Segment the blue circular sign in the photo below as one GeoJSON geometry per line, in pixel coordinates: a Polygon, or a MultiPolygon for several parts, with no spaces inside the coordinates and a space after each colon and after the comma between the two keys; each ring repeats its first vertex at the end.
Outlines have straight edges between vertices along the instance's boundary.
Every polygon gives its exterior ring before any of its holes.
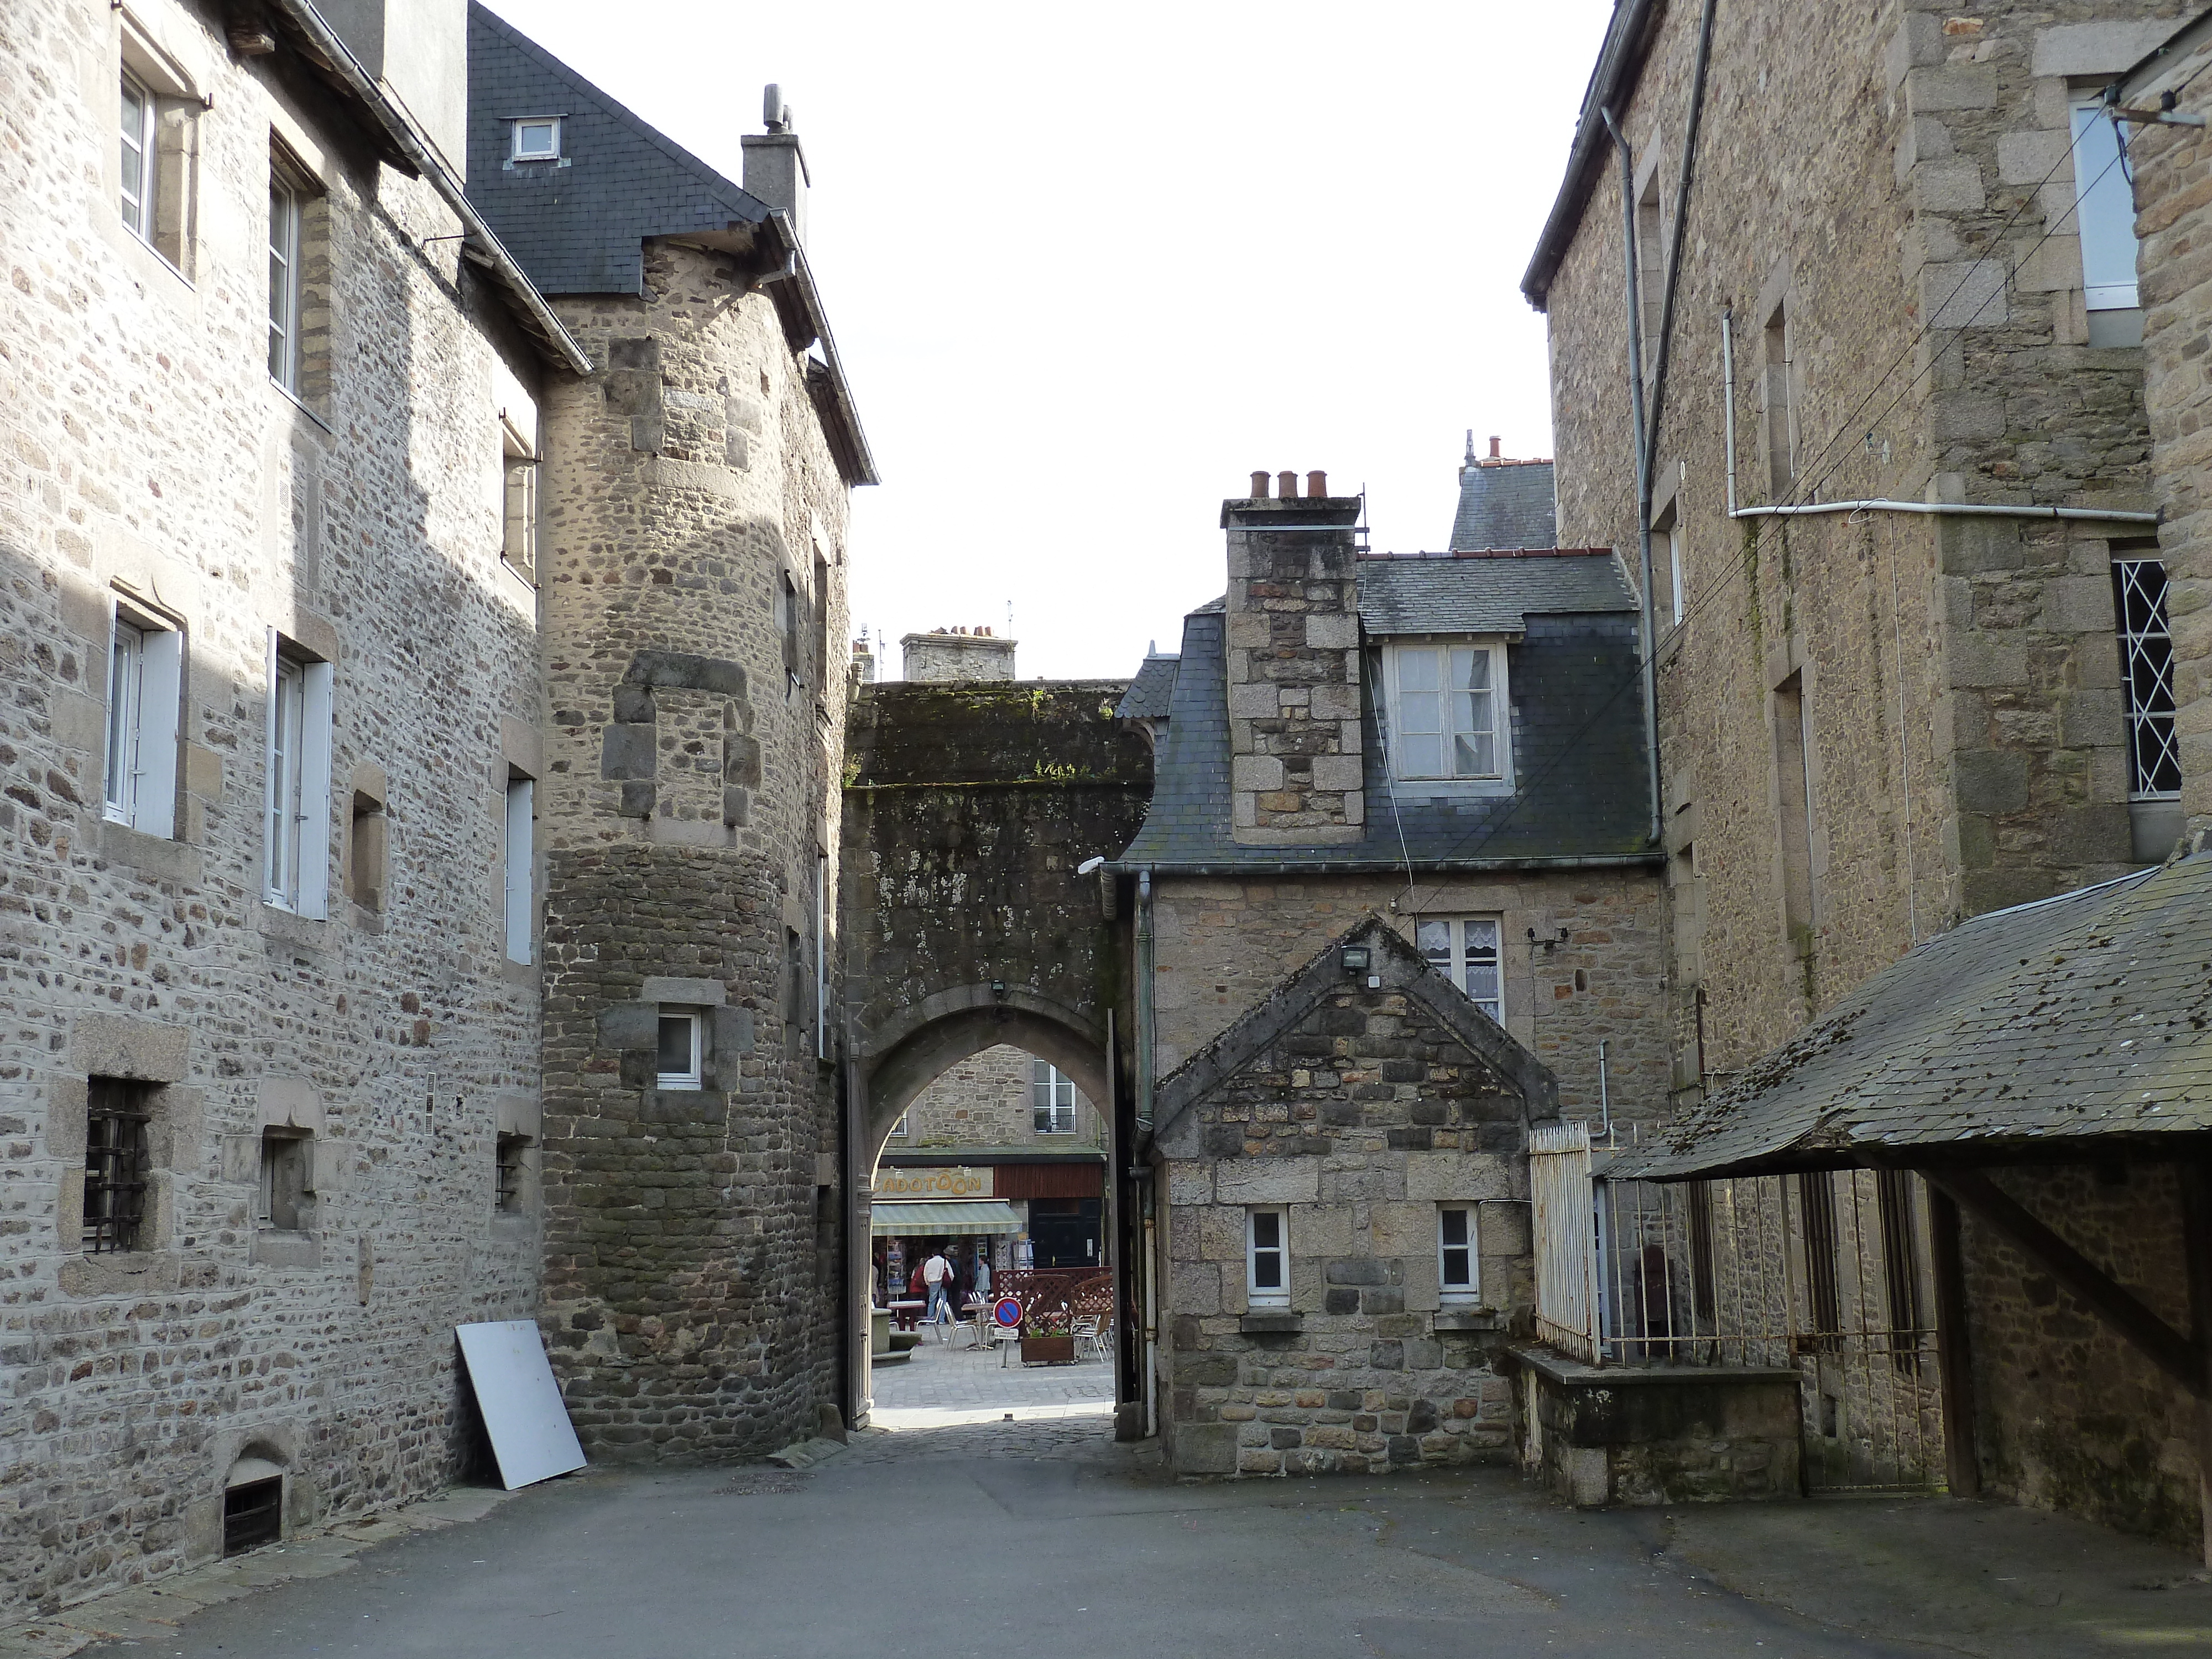
{"type": "Polygon", "coordinates": [[[1009,1296],[1000,1298],[994,1306],[993,1316],[994,1322],[1002,1328],[1011,1329],[1018,1326],[1022,1320],[1021,1305],[1016,1298],[1009,1296]]]}

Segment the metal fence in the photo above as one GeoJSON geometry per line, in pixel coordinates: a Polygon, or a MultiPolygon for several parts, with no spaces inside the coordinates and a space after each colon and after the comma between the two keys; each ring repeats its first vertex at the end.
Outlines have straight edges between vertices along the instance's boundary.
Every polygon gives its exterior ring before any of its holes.
{"type": "Polygon", "coordinates": [[[1539,1330],[1545,1341],[1588,1363],[1795,1369],[1800,1380],[1808,1484],[1819,1490],[1925,1489],[1941,1485],[1944,1468],[1925,1189],[1905,1172],[1850,1170],[1666,1184],[1605,1178],[1606,1150],[1592,1150],[1580,1125],[1531,1137],[1539,1330]]]}

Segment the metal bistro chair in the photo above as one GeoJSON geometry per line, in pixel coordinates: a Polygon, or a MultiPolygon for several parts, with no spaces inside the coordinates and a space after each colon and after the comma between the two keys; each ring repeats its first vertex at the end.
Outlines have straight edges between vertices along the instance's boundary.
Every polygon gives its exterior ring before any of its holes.
{"type": "Polygon", "coordinates": [[[1074,1352],[1079,1360],[1084,1357],[1085,1348],[1089,1347],[1092,1357],[1103,1361],[1106,1357],[1102,1334],[1102,1320],[1096,1316],[1085,1316],[1074,1319],[1072,1330],[1074,1340],[1074,1352]]]}

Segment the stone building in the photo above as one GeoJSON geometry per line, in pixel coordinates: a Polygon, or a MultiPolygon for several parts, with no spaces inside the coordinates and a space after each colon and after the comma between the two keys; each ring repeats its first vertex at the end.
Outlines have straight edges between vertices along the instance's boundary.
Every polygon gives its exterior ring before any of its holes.
{"type": "Polygon", "coordinates": [[[1524,1156],[1531,1122],[1557,1117],[1557,1090],[1548,1070],[1379,915],[1359,920],[1160,1083],[1152,1146],[1162,1200],[1161,1273],[1166,1289],[1159,1353],[1169,1395],[1159,1427],[1170,1463],[1181,1473],[1253,1475],[1380,1472],[1389,1468],[1466,1462],[1500,1455],[1510,1440],[1511,1389],[1492,1367],[1516,1309],[1533,1300],[1524,1156]]]}
{"type": "Polygon", "coordinates": [[[1048,1267],[1104,1265],[1108,1252],[1103,1206],[1112,1124],[1071,1077],[1048,1061],[1012,1045],[998,1044],[956,1062],[921,1091],[892,1127],[879,1159],[873,1184],[872,1228],[878,1237],[921,1234],[942,1216],[902,1216],[896,1206],[903,1200],[927,1201],[943,1195],[994,1200],[1007,1206],[1006,1231],[996,1235],[995,1266],[1048,1267]]]}
{"type": "MultiPolygon", "coordinates": [[[[1907,1391],[1941,1455],[1911,1475],[2178,1536],[2196,1528],[2197,1468],[2166,1377],[2098,1313],[2092,1281],[2049,1271],[2061,1257],[2149,1287],[2185,1257],[2166,1157],[2121,1139],[2058,1144],[2029,1100],[1898,1127],[1898,1144],[1856,1140],[1853,1058],[1810,1061],[1946,951],[1945,1002],[1918,980],[1917,1018],[1964,1018],[1986,990],[1990,1018],[2039,1024],[1982,981],[2066,931],[2015,908],[2126,876],[2167,856],[2185,827],[2166,636],[2171,605],[2155,509],[2187,500],[2186,467],[2159,482],[2145,398],[2146,307],[2161,291],[2149,263],[2142,284],[2107,87],[2177,29],[2185,7],[2153,1],[1933,8],[1912,1],[1869,9],[1825,5],[1714,21],[1710,4],[1619,6],[1585,100],[1564,185],[1523,285],[1552,327],[1561,538],[1636,549],[1654,674],[1670,902],[1673,1085],[1691,1118],[1669,1157],[1617,1168],[1663,1180],[1755,1176],[1784,1223],[1774,1279],[1786,1282],[1813,1467],[1829,1451],[1870,1480],[1869,1420],[1907,1391]],[[1725,1158],[1711,1130],[1787,1099],[1796,1113],[1757,1153],[1725,1158]],[[1856,1395],[1830,1384],[1836,1361],[1880,1384],[1856,1395]]],[[[1957,1041],[1907,1051],[1882,1086],[1978,1057],[1957,1041]]],[[[2166,336],[2177,364],[2195,328],[2166,336]]]]}
{"type": "Polygon", "coordinates": [[[2155,544],[2140,335],[2120,175],[2108,128],[2081,125],[2103,85],[2171,28],[2179,0],[1856,7],[1826,3],[1727,21],[1699,51],[1710,7],[1637,3],[1617,7],[1579,121],[1565,178],[1522,286],[1551,324],[1560,540],[1650,551],[1658,725],[1674,931],[1674,1072],[1679,1091],[1741,1068],[1873,971],[1960,918],[2120,874],[2167,853],[2180,829],[2168,773],[2130,744],[2132,727],[2113,587],[2155,544]],[[1638,312],[1625,302],[1623,188],[1632,194],[1638,312]],[[1647,431],[1633,431],[1631,329],[1647,431]],[[1627,145],[1628,184],[1604,121],[1609,112],[1627,145]],[[1790,213],[1743,212],[1738,204],[1786,200],[1790,213]]]}
{"type": "MultiPolygon", "coordinates": [[[[1158,752],[1152,804],[1143,829],[1113,866],[1133,884],[1139,1133],[1152,1080],[1179,1073],[1356,922],[1378,915],[1551,1079],[1558,1110],[1586,1119],[1657,1120],[1668,1104],[1659,877],[1634,680],[1634,602],[1611,553],[1534,547],[1475,556],[1366,556],[1355,544],[1358,502],[1285,473],[1280,492],[1224,501],[1230,593],[1187,617],[1179,658],[1149,657],[1120,712],[1151,732],[1158,752]]],[[[1209,1376],[1222,1368],[1187,1342],[1153,1367],[1154,1417],[1192,1402],[1179,1353],[1209,1376]]],[[[1171,1265],[1188,1245],[1170,1229],[1158,1235],[1161,1321],[1192,1316],[1171,1265]]],[[[1431,1126],[1419,1118],[1390,1131],[1393,1152],[1427,1145],[1431,1126]]],[[[1158,1165],[1152,1204],[1163,1214],[1174,1200],[1158,1165]]]]}
{"type": "Polygon", "coordinates": [[[5,864],[0,1285],[0,1622],[317,1521],[386,1508],[439,1487],[470,1455],[452,1327],[536,1308],[539,999],[530,781],[545,775],[538,606],[502,454],[541,442],[539,410],[589,363],[462,197],[459,15],[402,0],[331,8],[343,38],[304,3],[216,10],[168,0],[23,0],[0,15],[0,861],[5,864]]]}
{"type": "Polygon", "coordinates": [[[541,502],[549,726],[538,804],[544,855],[544,1326],[578,1432],[593,1456],[677,1460],[766,1452],[813,1428],[822,1407],[853,1407],[854,1334],[840,1308],[848,1244],[838,1221],[846,1196],[833,1025],[838,783],[848,685],[846,538],[848,491],[875,478],[804,246],[808,170],[787,109],[769,88],[766,134],[745,137],[742,187],[687,153],[478,4],[469,10],[471,192],[597,366],[547,398],[541,502]]]}

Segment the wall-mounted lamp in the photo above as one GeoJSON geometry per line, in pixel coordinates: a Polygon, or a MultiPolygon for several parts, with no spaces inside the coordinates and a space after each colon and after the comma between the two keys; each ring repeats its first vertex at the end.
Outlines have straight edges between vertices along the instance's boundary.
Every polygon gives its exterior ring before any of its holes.
{"type": "Polygon", "coordinates": [[[1077,873],[1079,876],[1088,876],[1101,867],[1105,861],[1103,856],[1093,856],[1078,866],[1077,873]]]}
{"type": "Polygon", "coordinates": [[[994,998],[1003,998],[1006,989],[1005,981],[994,980],[991,984],[991,990],[994,998]]]}
{"type": "Polygon", "coordinates": [[[1353,946],[1345,948],[1340,954],[1340,966],[1346,974],[1355,975],[1366,972],[1370,963],[1370,952],[1367,947],[1353,946]]]}
{"type": "Polygon", "coordinates": [[[1560,927],[1553,934],[1547,936],[1540,936],[1535,928],[1532,927],[1528,930],[1528,936],[1532,951],[1540,948],[1547,952],[1567,941],[1570,936],[1567,929],[1560,927]]]}

